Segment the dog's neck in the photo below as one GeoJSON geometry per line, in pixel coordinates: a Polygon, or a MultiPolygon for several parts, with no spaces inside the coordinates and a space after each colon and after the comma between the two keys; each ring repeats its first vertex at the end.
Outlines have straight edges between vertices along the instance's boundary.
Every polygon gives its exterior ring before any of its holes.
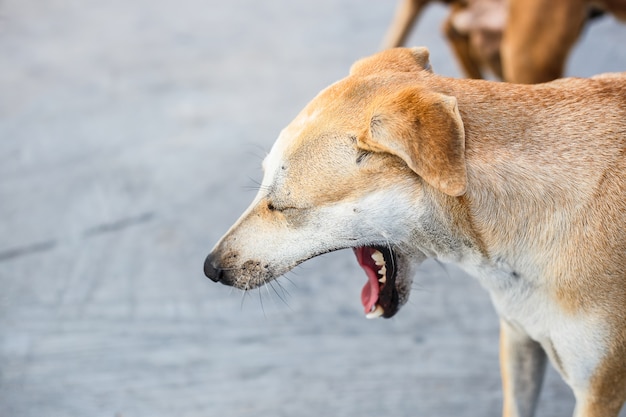
{"type": "Polygon", "coordinates": [[[468,185],[466,194],[454,203],[465,213],[465,225],[462,229],[469,232],[465,237],[487,259],[506,259],[510,264],[521,263],[539,265],[551,262],[543,256],[555,245],[567,246],[567,229],[574,223],[581,222],[580,213],[592,202],[610,162],[619,151],[618,147],[599,150],[605,154],[597,158],[588,155],[585,131],[601,127],[591,126],[575,131],[559,130],[558,136],[548,137],[545,132],[555,131],[544,126],[557,123],[568,127],[567,119],[572,117],[567,107],[569,101],[576,101],[576,91],[565,95],[558,108],[552,110],[550,120],[545,119],[544,99],[548,88],[461,80],[438,84],[439,77],[433,77],[433,88],[457,98],[460,113],[465,126],[468,185]],[[529,108],[518,107],[518,94],[532,95],[537,106],[529,108]],[[519,247],[529,248],[523,255],[519,251],[519,247]]]}

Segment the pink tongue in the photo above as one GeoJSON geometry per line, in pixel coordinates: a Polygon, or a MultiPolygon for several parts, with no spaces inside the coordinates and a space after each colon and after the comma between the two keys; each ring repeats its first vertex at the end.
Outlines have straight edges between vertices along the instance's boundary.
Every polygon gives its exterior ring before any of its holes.
{"type": "Polygon", "coordinates": [[[370,312],[378,300],[379,292],[379,286],[378,275],[376,271],[376,266],[371,257],[371,255],[375,249],[364,247],[354,248],[354,249],[358,262],[368,277],[368,281],[362,289],[361,298],[366,314],[370,312]]]}

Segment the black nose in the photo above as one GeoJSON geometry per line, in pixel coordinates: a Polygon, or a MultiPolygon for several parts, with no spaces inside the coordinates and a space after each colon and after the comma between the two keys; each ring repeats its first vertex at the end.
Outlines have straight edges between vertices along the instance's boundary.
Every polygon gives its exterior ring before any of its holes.
{"type": "Polygon", "coordinates": [[[210,279],[215,282],[219,282],[223,278],[224,270],[220,268],[215,266],[212,257],[210,253],[206,259],[204,265],[204,272],[206,276],[210,279]]]}

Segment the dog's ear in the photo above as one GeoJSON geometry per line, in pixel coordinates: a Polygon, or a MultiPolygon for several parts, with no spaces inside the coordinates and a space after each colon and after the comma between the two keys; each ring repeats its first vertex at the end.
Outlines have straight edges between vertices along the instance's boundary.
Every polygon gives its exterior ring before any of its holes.
{"type": "Polygon", "coordinates": [[[359,140],[359,146],[368,151],[389,153],[399,157],[416,173],[432,186],[448,195],[457,196],[464,194],[467,184],[467,176],[465,158],[465,138],[463,122],[458,110],[456,98],[412,87],[408,87],[398,92],[382,98],[380,102],[373,106],[367,131],[359,140]]]}
{"type": "Polygon", "coordinates": [[[374,55],[360,60],[353,64],[350,70],[350,75],[365,76],[387,71],[400,72],[410,72],[425,71],[433,72],[429,60],[429,52],[427,48],[423,47],[415,47],[413,48],[395,48],[386,50],[374,55]]]}

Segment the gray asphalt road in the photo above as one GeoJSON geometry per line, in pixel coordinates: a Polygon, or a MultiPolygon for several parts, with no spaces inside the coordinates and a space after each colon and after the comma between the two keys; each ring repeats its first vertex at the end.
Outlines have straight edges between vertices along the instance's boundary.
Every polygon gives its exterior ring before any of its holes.
{"type": "MultiPolygon", "coordinates": [[[[260,160],[282,128],[319,89],[344,76],[353,60],[376,51],[392,14],[394,3],[372,0],[261,1],[139,0],[84,1],[62,0],[3,0],[0,11],[0,416],[24,417],[245,416],[499,416],[501,400],[497,347],[497,320],[488,299],[475,281],[457,270],[430,262],[420,269],[410,303],[392,320],[366,321],[358,297],[364,278],[351,253],[343,251],[309,262],[270,287],[244,295],[204,279],[201,266],[208,250],[251,200],[260,174],[260,160]]],[[[592,25],[571,59],[569,73],[581,76],[626,69],[626,28],[607,18],[592,25]]],[[[445,9],[432,6],[410,43],[430,47],[435,72],[458,77],[459,71],[438,31],[445,9]]],[[[549,370],[539,416],[566,416],[573,410],[573,396],[553,371],[549,370]]]]}

